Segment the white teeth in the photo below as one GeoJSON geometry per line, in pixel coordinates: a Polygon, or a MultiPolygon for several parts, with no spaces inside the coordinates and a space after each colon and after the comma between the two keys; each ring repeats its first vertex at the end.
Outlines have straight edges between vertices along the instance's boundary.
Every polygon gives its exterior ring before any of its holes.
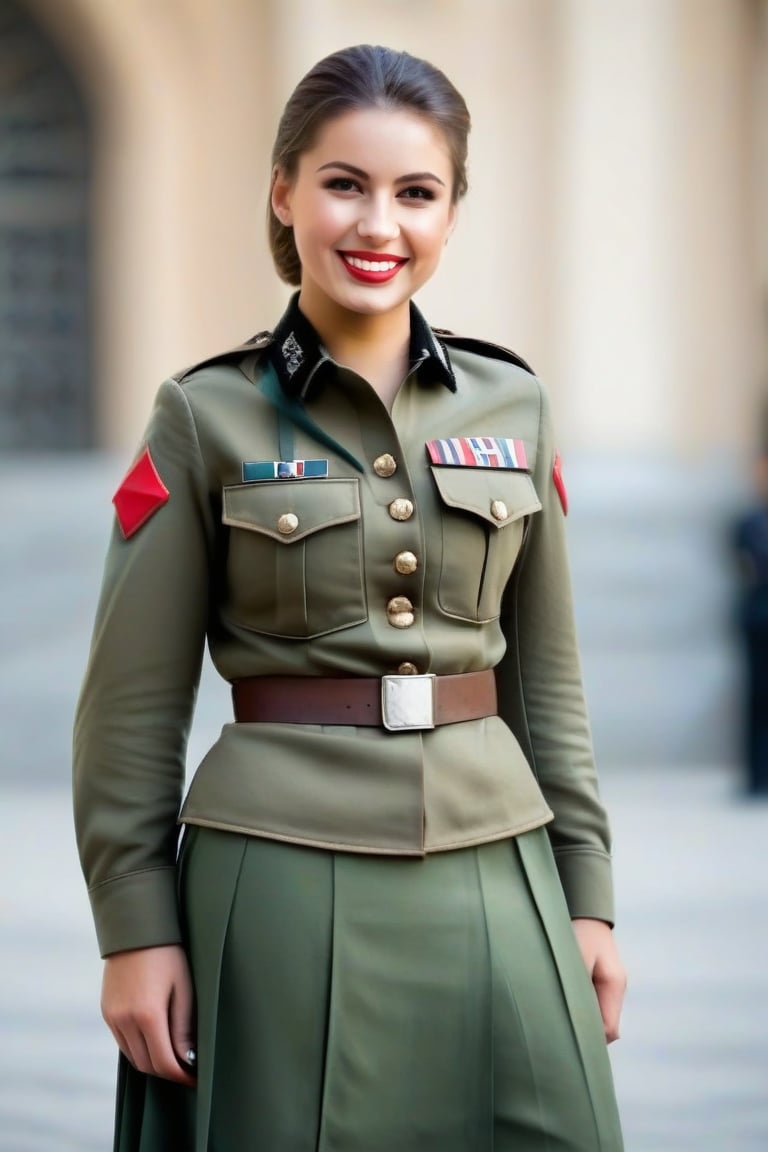
{"type": "Polygon", "coordinates": [[[344,258],[347,263],[356,269],[369,272],[388,272],[394,270],[398,265],[399,261],[375,261],[362,259],[344,254],[344,258]]]}

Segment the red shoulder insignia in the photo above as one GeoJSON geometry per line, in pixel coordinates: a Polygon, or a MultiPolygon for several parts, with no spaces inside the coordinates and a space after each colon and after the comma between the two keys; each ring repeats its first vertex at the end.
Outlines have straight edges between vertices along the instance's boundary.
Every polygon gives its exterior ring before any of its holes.
{"type": "Polygon", "coordinates": [[[128,472],[114,496],[113,501],[122,533],[125,539],[131,537],[169,498],[170,494],[159,474],[152,459],[149,449],[147,447],[128,472]]]}
{"type": "Polygon", "coordinates": [[[554,460],[553,471],[553,481],[561,503],[564,515],[568,514],[568,498],[562,474],[562,462],[560,454],[556,453],[554,460]]]}

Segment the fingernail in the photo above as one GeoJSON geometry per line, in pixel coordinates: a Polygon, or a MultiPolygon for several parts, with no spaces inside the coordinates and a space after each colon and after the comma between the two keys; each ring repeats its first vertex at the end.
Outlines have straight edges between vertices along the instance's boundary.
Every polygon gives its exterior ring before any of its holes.
{"type": "Polygon", "coordinates": [[[197,1057],[195,1049],[189,1048],[185,1054],[185,1062],[192,1066],[196,1064],[197,1057]]]}

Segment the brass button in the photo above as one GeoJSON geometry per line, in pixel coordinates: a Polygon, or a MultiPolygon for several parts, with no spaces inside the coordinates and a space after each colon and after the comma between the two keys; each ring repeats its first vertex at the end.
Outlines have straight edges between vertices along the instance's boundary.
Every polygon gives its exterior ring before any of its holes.
{"type": "Polygon", "coordinates": [[[407,628],[413,625],[415,619],[413,609],[413,604],[407,597],[401,596],[396,596],[389,600],[386,607],[388,623],[397,628],[407,628]]]}
{"type": "Polygon", "coordinates": [[[415,572],[418,566],[418,560],[414,553],[410,551],[403,551],[396,556],[393,563],[393,567],[397,573],[405,575],[411,574],[415,572]]]}
{"type": "Polygon", "coordinates": [[[287,513],[280,516],[277,522],[277,528],[280,533],[284,535],[292,534],[298,528],[299,522],[298,517],[292,513],[287,513]]]}
{"type": "Polygon", "coordinates": [[[401,521],[406,521],[413,515],[414,507],[413,502],[409,499],[405,498],[397,498],[389,504],[389,514],[394,520],[401,521]]]}
{"type": "Polygon", "coordinates": [[[373,468],[376,474],[381,477],[387,478],[393,475],[397,469],[397,464],[395,459],[390,453],[384,453],[376,458],[373,463],[373,468]]]}
{"type": "Polygon", "coordinates": [[[418,671],[417,666],[411,662],[405,661],[398,666],[397,672],[401,675],[417,675],[418,671]]]}
{"type": "Polygon", "coordinates": [[[490,507],[491,514],[496,520],[501,521],[506,520],[509,514],[506,504],[500,500],[493,500],[490,507]]]}
{"type": "Polygon", "coordinates": [[[390,599],[387,603],[387,613],[398,612],[404,611],[409,612],[413,610],[413,605],[409,597],[398,595],[390,599]]]}

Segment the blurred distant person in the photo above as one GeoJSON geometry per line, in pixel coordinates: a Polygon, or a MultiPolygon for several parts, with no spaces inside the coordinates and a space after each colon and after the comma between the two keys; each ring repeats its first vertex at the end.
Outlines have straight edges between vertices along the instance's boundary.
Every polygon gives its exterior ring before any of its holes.
{"type": "Polygon", "coordinates": [[[758,458],[755,470],[756,502],[736,521],[735,544],[741,576],[740,600],[737,620],[743,643],[746,668],[745,702],[743,731],[747,794],[755,796],[768,796],[768,446],[758,458]]]}

